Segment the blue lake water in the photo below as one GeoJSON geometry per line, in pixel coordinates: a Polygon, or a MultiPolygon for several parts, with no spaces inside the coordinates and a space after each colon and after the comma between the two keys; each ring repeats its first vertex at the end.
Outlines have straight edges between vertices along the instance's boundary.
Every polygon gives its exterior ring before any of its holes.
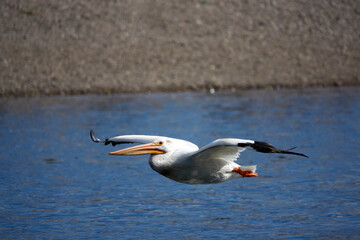
{"type": "Polygon", "coordinates": [[[299,90],[255,90],[231,92],[197,93],[126,94],[106,96],[98,95],[34,98],[0,99],[0,239],[7,239],[235,239],[243,238],[264,239],[327,239],[360,239],[360,87],[344,87],[340,88],[314,88],[299,90]],[[296,151],[309,155],[309,159],[297,156],[259,153],[248,150],[242,153],[238,162],[243,165],[257,164],[259,177],[234,179],[223,183],[210,185],[190,185],[174,182],[153,171],[148,164],[148,156],[109,156],[108,152],[121,148],[92,143],[89,136],[89,129],[94,129],[96,136],[102,138],[125,134],[138,134],[161,135],[185,139],[202,146],[218,138],[231,137],[265,141],[284,149],[297,146],[296,151]]]}

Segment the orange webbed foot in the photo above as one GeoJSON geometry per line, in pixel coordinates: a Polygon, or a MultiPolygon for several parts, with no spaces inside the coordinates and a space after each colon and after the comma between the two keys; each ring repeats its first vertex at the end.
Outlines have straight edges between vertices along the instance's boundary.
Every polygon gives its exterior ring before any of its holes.
{"type": "Polygon", "coordinates": [[[231,171],[239,173],[242,177],[257,177],[258,175],[258,174],[251,171],[244,171],[239,168],[235,168],[231,171]]]}

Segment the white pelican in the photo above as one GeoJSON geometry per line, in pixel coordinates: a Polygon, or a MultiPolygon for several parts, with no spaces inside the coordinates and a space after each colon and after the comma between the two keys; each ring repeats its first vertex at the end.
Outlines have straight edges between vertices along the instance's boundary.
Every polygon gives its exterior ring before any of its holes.
{"type": "Polygon", "coordinates": [[[111,155],[139,155],[150,154],[149,164],[153,170],[175,181],[190,184],[202,184],[219,183],[231,179],[241,177],[257,177],[256,169],[256,165],[248,166],[241,166],[235,162],[241,152],[248,148],[265,153],[273,153],[292,154],[307,157],[306,155],[286,150],[280,150],[267,143],[258,141],[230,138],[218,139],[207,145],[199,149],[198,146],[188,141],[168,137],[141,135],[123,135],[101,140],[95,137],[94,133],[91,129],[90,133],[91,139],[95,142],[104,142],[106,146],[111,143],[114,146],[118,144],[141,143],[143,144],[108,153],[111,155]]]}

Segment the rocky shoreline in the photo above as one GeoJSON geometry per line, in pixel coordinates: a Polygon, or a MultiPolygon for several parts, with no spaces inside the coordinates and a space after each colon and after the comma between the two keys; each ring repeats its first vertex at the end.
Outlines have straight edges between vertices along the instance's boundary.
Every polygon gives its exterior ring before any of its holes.
{"type": "Polygon", "coordinates": [[[21,1],[5,0],[0,2],[0,97],[56,95],[97,93],[120,93],[139,92],[219,90],[232,89],[323,86],[360,85],[360,5],[359,1],[339,1],[335,0],[321,1],[204,1],[55,1],[21,1]]]}

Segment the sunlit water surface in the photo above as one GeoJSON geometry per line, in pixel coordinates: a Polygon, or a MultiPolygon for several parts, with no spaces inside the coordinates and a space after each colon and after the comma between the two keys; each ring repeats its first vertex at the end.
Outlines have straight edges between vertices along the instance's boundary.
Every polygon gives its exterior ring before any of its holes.
{"type": "Polygon", "coordinates": [[[100,96],[96,95],[59,97],[0,99],[0,238],[11,239],[195,239],[201,238],[220,239],[236,239],[248,237],[254,239],[273,239],[306,238],[311,239],[360,238],[360,87],[347,87],[343,88],[319,88],[300,90],[256,90],[235,92],[199,93],[173,93],[100,96]],[[309,155],[310,159],[289,155],[265,154],[248,151],[243,152],[238,162],[243,165],[258,164],[258,178],[241,178],[215,185],[190,185],[174,182],[151,170],[147,162],[149,156],[125,157],[108,156],[108,152],[121,148],[92,143],[89,137],[90,128],[101,138],[124,134],[141,134],[162,135],[185,139],[202,146],[218,138],[228,137],[252,139],[269,142],[284,149],[296,146],[298,151],[309,155]]]}

